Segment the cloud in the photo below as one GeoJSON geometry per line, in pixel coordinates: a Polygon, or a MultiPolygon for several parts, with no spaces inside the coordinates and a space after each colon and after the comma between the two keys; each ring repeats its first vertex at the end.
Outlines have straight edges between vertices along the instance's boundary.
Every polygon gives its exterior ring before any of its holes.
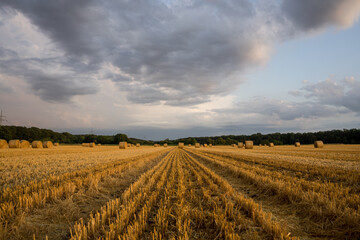
{"type": "Polygon", "coordinates": [[[303,91],[306,97],[315,99],[318,102],[322,104],[329,105],[345,107],[350,110],[356,112],[360,115],[360,94],[359,96],[360,88],[360,82],[353,77],[349,77],[341,81],[336,81],[329,79],[313,84],[309,84],[302,88],[303,91]]]}
{"type": "Polygon", "coordinates": [[[282,5],[282,10],[286,16],[294,25],[297,28],[304,31],[318,30],[333,25],[341,28],[345,28],[350,27],[359,16],[360,12],[360,2],[357,0],[328,0],[324,1],[320,0],[283,0],[282,5]]]}
{"type": "Polygon", "coordinates": [[[222,96],[231,92],[243,82],[243,74],[247,69],[262,66],[267,62],[276,43],[282,41],[291,39],[294,32],[302,33],[330,26],[348,27],[356,20],[360,11],[360,4],[357,0],[305,1],[286,0],[279,2],[240,0],[210,1],[195,0],[183,1],[154,1],[148,0],[118,1],[114,0],[104,1],[87,0],[71,1],[48,1],[2,0],[0,6],[1,30],[4,34],[0,38],[0,70],[17,76],[21,75],[30,85],[32,92],[46,101],[62,102],[75,96],[98,93],[99,81],[112,80],[121,92],[126,93],[128,100],[133,103],[148,104],[164,104],[173,106],[194,105],[210,101],[212,96],[222,96]],[[10,50],[5,53],[1,48],[10,50]],[[5,69],[17,69],[12,72],[5,69]]]}
{"type": "MultiPolygon", "coordinates": [[[[198,1],[177,2],[168,6],[159,1],[140,0],[136,1],[107,1],[106,3],[95,1],[58,2],[36,1],[31,2],[17,0],[13,1],[2,1],[0,6],[10,12],[9,7],[24,15],[44,34],[66,53],[58,60],[63,68],[71,68],[75,72],[91,76],[109,62],[121,71],[123,75],[113,74],[112,80],[117,83],[120,90],[127,91],[128,99],[135,103],[157,103],[162,102],[169,105],[192,105],[208,101],[212,95],[225,94],[233,90],[233,86],[243,82],[238,73],[250,67],[259,66],[267,61],[272,46],[265,36],[260,34],[261,24],[257,20],[257,14],[253,5],[248,0],[226,1],[222,3],[198,1]]],[[[48,97],[44,99],[54,100],[48,97]]]]}
{"type": "MultiPolygon", "coordinates": [[[[12,88],[0,82],[0,93],[13,93],[14,91],[12,88]]],[[[0,79],[1,81],[1,77],[0,75],[0,79]]]]}

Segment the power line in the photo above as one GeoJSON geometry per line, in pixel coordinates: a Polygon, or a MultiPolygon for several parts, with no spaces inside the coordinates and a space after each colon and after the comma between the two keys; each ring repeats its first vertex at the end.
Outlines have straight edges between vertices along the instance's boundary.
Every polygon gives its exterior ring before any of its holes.
{"type": "Polygon", "coordinates": [[[3,114],[1,109],[0,118],[0,126],[4,125],[2,124],[6,122],[7,122],[6,116],[4,115],[3,114]]]}

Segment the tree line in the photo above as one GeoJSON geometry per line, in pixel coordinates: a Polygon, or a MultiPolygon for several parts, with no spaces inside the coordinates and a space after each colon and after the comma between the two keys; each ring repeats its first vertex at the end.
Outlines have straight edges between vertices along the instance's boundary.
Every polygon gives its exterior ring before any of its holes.
{"type": "Polygon", "coordinates": [[[4,139],[8,141],[12,139],[22,139],[30,141],[38,140],[43,141],[49,141],[58,142],[66,144],[75,144],[88,143],[93,142],[103,144],[117,144],[122,141],[125,141],[132,144],[139,143],[146,145],[154,144],[153,142],[134,138],[130,138],[125,134],[120,133],[110,136],[106,135],[84,134],[73,134],[66,132],[60,133],[47,129],[42,129],[34,127],[29,128],[25,127],[17,126],[0,126],[0,139],[4,139]]]}
{"type": "Polygon", "coordinates": [[[190,137],[173,140],[167,139],[159,141],[152,141],[133,138],[128,138],[127,134],[119,133],[111,136],[107,135],[81,134],[77,135],[66,132],[60,133],[47,129],[42,129],[34,127],[29,128],[17,126],[0,126],[0,139],[4,139],[8,141],[12,139],[22,139],[30,141],[37,140],[58,142],[66,144],[76,144],[92,142],[103,144],[117,144],[121,141],[125,141],[133,144],[138,143],[145,145],[151,145],[155,143],[162,144],[166,143],[170,145],[176,145],[181,142],[194,145],[195,143],[219,145],[229,145],[248,140],[252,140],[255,145],[262,144],[268,144],[272,142],[276,145],[284,145],[293,144],[298,141],[302,144],[311,144],[317,140],[321,140],[326,143],[360,144],[360,129],[349,129],[325,131],[301,133],[278,133],[264,134],[258,133],[250,135],[229,135],[210,137],[190,137]]]}

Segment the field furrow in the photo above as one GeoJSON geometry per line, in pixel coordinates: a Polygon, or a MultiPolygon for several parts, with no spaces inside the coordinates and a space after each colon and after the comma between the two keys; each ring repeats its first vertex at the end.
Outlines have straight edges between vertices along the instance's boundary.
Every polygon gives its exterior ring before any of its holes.
{"type": "Polygon", "coordinates": [[[293,239],[360,239],[360,172],[360,150],[355,146],[350,146],[341,159],[337,147],[312,151],[308,146],[291,151],[290,147],[242,149],[226,146],[215,146],[211,148],[177,147],[158,148],[150,147],[123,149],[107,146],[92,149],[75,146],[64,146],[53,150],[13,151],[9,149],[1,150],[0,155],[8,156],[11,161],[0,167],[0,239],[8,240],[27,239],[120,240],[137,239],[151,240],[158,239],[250,239],[254,240],[293,239]],[[34,161],[33,169],[30,162],[34,161]]]}
{"type": "Polygon", "coordinates": [[[68,232],[69,227],[68,222],[77,220],[79,216],[83,216],[88,214],[95,209],[89,208],[89,205],[96,207],[112,198],[116,198],[137,176],[161,160],[166,153],[161,151],[156,153],[151,153],[137,157],[128,159],[118,160],[100,166],[96,168],[91,168],[80,171],[76,171],[56,178],[56,182],[52,177],[48,180],[26,186],[27,192],[15,190],[8,195],[9,201],[4,201],[0,204],[1,234],[7,238],[26,238],[27,234],[40,226],[44,227],[35,235],[52,235],[57,232],[51,232],[52,228],[60,227],[63,229],[62,234],[68,232]],[[61,210],[64,216],[59,217],[55,209],[61,210]],[[51,222],[51,224],[43,226],[44,219],[51,222]],[[67,213],[66,207],[70,208],[67,213]]]}
{"type": "Polygon", "coordinates": [[[275,205],[274,210],[280,218],[282,212],[288,212],[289,208],[294,215],[293,220],[295,226],[294,231],[307,233],[306,235],[316,238],[323,237],[336,236],[338,239],[359,237],[360,222],[359,207],[359,195],[355,193],[349,195],[349,189],[329,183],[313,182],[288,176],[280,171],[270,171],[258,165],[250,165],[228,158],[211,154],[209,155],[193,150],[188,150],[194,157],[220,171],[227,170],[225,176],[240,189],[259,202],[266,205],[271,209],[271,205],[275,205]],[[239,185],[234,177],[242,181],[239,185]],[[298,224],[303,229],[295,229],[298,224]]]}

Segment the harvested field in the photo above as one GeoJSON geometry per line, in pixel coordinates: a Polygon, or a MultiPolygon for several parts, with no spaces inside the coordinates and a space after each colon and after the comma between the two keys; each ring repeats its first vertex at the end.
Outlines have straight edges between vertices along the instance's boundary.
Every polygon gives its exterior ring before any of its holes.
{"type": "Polygon", "coordinates": [[[229,146],[215,146],[211,148],[179,147],[160,148],[148,147],[121,149],[117,146],[106,146],[91,148],[61,145],[50,149],[0,149],[0,156],[0,201],[0,239],[94,239],[360,239],[360,147],[356,145],[326,145],[320,149],[314,149],[313,145],[302,145],[300,149],[293,146],[276,146],[272,148],[256,147],[249,149],[236,148],[229,146]]]}

